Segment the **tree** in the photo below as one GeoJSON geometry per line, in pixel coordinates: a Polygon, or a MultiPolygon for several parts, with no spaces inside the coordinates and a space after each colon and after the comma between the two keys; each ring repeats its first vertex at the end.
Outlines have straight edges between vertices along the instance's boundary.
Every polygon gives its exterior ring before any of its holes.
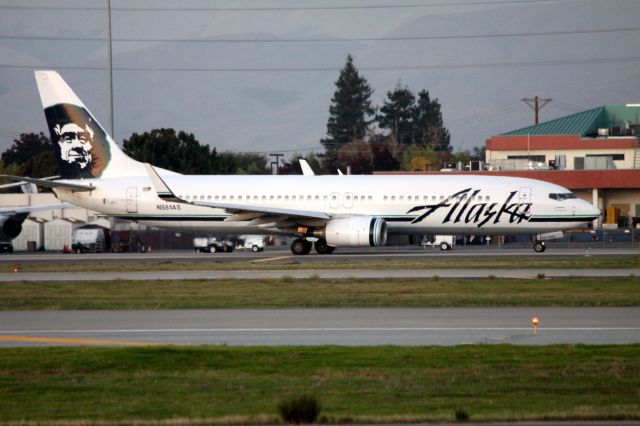
{"type": "Polygon", "coordinates": [[[402,170],[409,171],[423,171],[438,170],[440,166],[440,159],[438,153],[426,147],[416,145],[406,149],[403,154],[401,166],[402,170]]]}
{"type": "Polygon", "coordinates": [[[360,140],[367,134],[368,127],[371,122],[370,118],[374,113],[374,109],[371,104],[371,97],[373,92],[366,79],[360,76],[357,69],[353,64],[353,57],[349,55],[336,83],[336,90],[332,98],[329,110],[330,114],[327,125],[327,137],[321,141],[327,152],[327,157],[334,158],[337,150],[344,145],[353,141],[360,140]]]}
{"type": "Polygon", "coordinates": [[[472,151],[470,157],[471,160],[480,161],[486,161],[486,145],[485,147],[484,145],[480,147],[476,146],[472,148],[472,151]]]}
{"type": "Polygon", "coordinates": [[[267,164],[267,160],[263,155],[250,153],[240,153],[222,152],[224,153],[217,154],[212,167],[212,174],[270,174],[271,171],[267,164]]]}
{"type": "Polygon", "coordinates": [[[15,174],[22,176],[28,176],[38,178],[52,176],[58,174],[58,164],[54,154],[54,149],[50,139],[46,137],[43,133],[22,133],[20,138],[13,141],[13,143],[1,156],[2,161],[7,167],[12,166],[15,174]]]}
{"type": "Polygon", "coordinates": [[[406,86],[403,88],[398,85],[393,92],[387,92],[387,100],[385,100],[383,105],[380,109],[380,113],[376,117],[380,128],[388,129],[396,140],[402,144],[407,145],[413,144],[415,140],[414,133],[414,119],[416,118],[415,97],[411,91],[406,86]]]}
{"type": "Polygon", "coordinates": [[[373,158],[373,171],[396,171],[400,169],[400,160],[406,146],[401,146],[393,136],[375,135],[369,138],[369,142],[373,158]]]}
{"type": "MultiPolygon", "coordinates": [[[[38,154],[30,158],[19,166],[19,175],[33,177],[37,178],[54,176],[59,174],[57,159],[53,150],[49,149],[38,154]]],[[[44,191],[44,187],[40,189],[44,191]]]]}
{"type": "Polygon", "coordinates": [[[448,131],[443,125],[441,106],[437,99],[431,100],[428,91],[422,90],[418,95],[417,105],[415,111],[415,118],[414,118],[417,140],[420,145],[428,147],[435,151],[450,151],[450,136],[448,131]]]}
{"type": "Polygon", "coordinates": [[[48,138],[42,133],[37,134],[33,133],[22,133],[19,139],[14,140],[12,146],[7,149],[1,156],[2,161],[6,164],[13,164],[20,165],[22,164],[31,158],[45,151],[52,151],[53,147],[49,138],[48,138]]]}
{"type": "Polygon", "coordinates": [[[367,143],[361,140],[357,140],[341,146],[337,152],[337,156],[336,167],[340,169],[344,174],[349,167],[352,174],[371,174],[373,171],[373,156],[370,144],[367,143]]]}
{"type": "Polygon", "coordinates": [[[128,140],[124,140],[123,147],[126,154],[139,161],[149,163],[155,166],[186,174],[207,174],[211,172],[212,163],[217,155],[216,151],[211,152],[209,146],[200,144],[193,135],[182,131],[176,134],[175,130],[162,128],[141,134],[133,133],[128,140]]]}

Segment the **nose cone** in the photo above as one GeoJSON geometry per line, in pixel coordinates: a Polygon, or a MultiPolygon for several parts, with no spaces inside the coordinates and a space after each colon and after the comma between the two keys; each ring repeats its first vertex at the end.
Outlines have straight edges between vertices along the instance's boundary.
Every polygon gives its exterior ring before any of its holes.
{"type": "Polygon", "coordinates": [[[596,207],[592,204],[588,202],[584,201],[583,200],[580,206],[580,214],[584,216],[590,220],[594,220],[600,217],[601,212],[599,208],[596,207]]]}

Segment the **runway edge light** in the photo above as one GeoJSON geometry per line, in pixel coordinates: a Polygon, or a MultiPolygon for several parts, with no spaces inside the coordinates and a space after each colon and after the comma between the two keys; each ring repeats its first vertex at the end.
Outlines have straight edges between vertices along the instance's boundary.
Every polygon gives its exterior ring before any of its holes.
{"type": "Polygon", "coordinates": [[[534,316],[531,321],[534,329],[534,334],[537,334],[537,331],[539,322],[539,318],[534,316]]]}

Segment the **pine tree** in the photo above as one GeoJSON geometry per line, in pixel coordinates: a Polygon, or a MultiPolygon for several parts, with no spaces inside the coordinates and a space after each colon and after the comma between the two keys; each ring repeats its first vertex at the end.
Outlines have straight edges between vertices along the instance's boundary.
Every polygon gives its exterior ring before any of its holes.
{"type": "Polygon", "coordinates": [[[441,106],[437,99],[431,100],[428,91],[422,90],[418,95],[418,99],[414,118],[416,137],[417,135],[417,143],[430,148],[434,151],[451,151],[449,131],[443,125],[441,106]]]}
{"type": "Polygon", "coordinates": [[[353,58],[349,55],[336,83],[336,90],[331,101],[330,114],[327,125],[327,137],[321,141],[325,148],[329,157],[334,157],[338,148],[353,141],[362,139],[366,135],[374,110],[371,104],[371,97],[373,92],[365,78],[360,76],[357,69],[353,64],[353,58]]]}
{"type": "Polygon", "coordinates": [[[377,117],[378,124],[381,128],[390,130],[393,137],[401,144],[410,145],[414,143],[414,120],[416,116],[415,97],[411,91],[406,86],[402,89],[399,84],[393,92],[387,92],[387,100],[384,101],[384,105],[380,109],[380,113],[377,117]]]}

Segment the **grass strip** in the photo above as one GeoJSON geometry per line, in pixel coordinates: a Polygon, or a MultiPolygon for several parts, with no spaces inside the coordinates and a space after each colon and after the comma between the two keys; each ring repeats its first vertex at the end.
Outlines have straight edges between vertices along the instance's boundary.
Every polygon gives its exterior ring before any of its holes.
{"type": "Polygon", "coordinates": [[[374,260],[368,259],[342,259],[338,256],[319,256],[313,260],[301,260],[291,256],[267,262],[261,261],[237,261],[219,258],[224,254],[203,255],[200,260],[190,261],[158,260],[151,258],[133,261],[110,260],[90,261],[74,260],[74,255],[70,255],[69,260],[64,262],[49,262],[43,261],[13,262],[0,260],[0,272],[12,272],[15,266],[26,272],[95,272],[119,270],[124,271],[170,271],[193,270],[260,270],[289,269],[293,270],[306,269],[316,270],[339,269],[445,269],[449,268],[462,269],[492,269],[496,268],[511,269],[525,268],[552,269],[593,268],[640,268],[640,256],[634,255],[614,256],[568,256],[559,258],[530,255],[511,257],[499,256],[485,257],[444,257],[432,256],[410,259],[399,259],[387,257],[374,260]]]}
{"type": "Polygon", "coordinates": [[[308,394],[314,395],[322,405],[321,422],[399,422],[454,421],[456,409],[466,412],[472,421],[640,419],[640,345],[604,346],[479,346],[451,347],[252,347],[54,348],[17,348],[0,350],[0,422],[41,421],[96,422],[130,422],[140,420],[199,422],[206,418],[215,423],[278,423],[276,405],[283,399],[308,394]]]}
{"type": "Polygon", "coordinates": [[[99,309],[216,309],[239,308],[411,307],[494,307],[517,306],[566,306],[583,307],[606,306],[640,306],[640,278],[615,278],[491,279],[296,279],[286,278],[278,280],[235,280],[139,281],[78,282],[68,283],[37,283],[25,282],[0,284],[0,310],[40,310],[99,309]]]}

